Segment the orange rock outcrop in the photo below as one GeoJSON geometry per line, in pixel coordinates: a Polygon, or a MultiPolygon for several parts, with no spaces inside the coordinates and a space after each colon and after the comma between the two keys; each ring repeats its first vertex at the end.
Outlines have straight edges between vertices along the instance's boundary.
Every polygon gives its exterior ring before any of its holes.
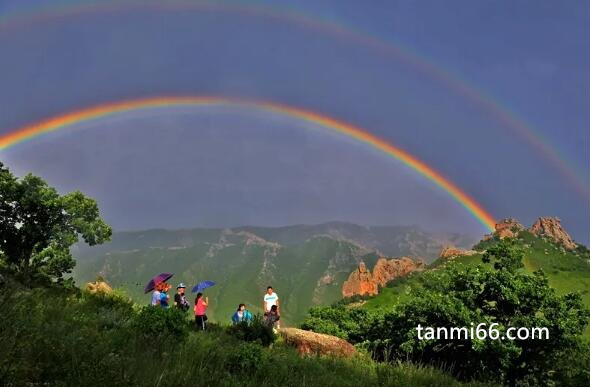
{"type": "Polygon", "coordinates": [[[366,267],[365,262],[360,262],[358,268],[350,274],[348,280],[343,283],[342,292],[343,297],[350,297],[356,295],[374,295],[378,293],[378,285],[373,279],[371,272],[366,267]]]}
{"type": "Polygon", "coordinates": [[[519,223],[516,219],[512,218],[505,218],[495,225],[495,231],[497,235],[501,238],[510,237],[514,237],[518,235],[518,232],[524,230],[524,228],[521,223],[519,223]]]}
{"type": "Polygon", "coordinates": [[[540,217],[529,230],[532,233],[538,236],[549,238],[555,242],[563,245],[567,249],[572,250],[576,249],[577,245],[572,238],[564,229],[559,218],[553,217],[540,217]]]}
{"type": "Polygon", "coordinates": [[[379,288],[384,286],[388,283],[397,278],[405,276],[414,271],[424,269],[424,262],[420,260],[415,260],[407,257],[403,257],[399,259],[392,259],[380,258],[377,262],[372,273],[368,270],[363,262],[360,263],[358,268],[350,274],[348,280],[343,283],[342,292],[343,297],[351,297],[355,295],[375,295],[379,293],[379,288]]]}
{"type": "Polygon", "coordinates": [[[329,355],[339,357],[349,358],[355,356],[357,352],[356,348],[351,344],[344,340],[337,337],[294,328],[283,328],[278,331],[287,344],[295,347],[300,355],[329,355]]]}
{"type": "Polygon", "coordinates": [[[408,275],[410,273],[419,269],[423,269],[424,265],[423,261],[417,261],[407,257],[403,257],[399,259],[390,259],[380,258],[377,262],[373,270],[372,277],[373,275],[373,280],[379,287],[383,287],[388,283],[394,279],[408,275]]]}

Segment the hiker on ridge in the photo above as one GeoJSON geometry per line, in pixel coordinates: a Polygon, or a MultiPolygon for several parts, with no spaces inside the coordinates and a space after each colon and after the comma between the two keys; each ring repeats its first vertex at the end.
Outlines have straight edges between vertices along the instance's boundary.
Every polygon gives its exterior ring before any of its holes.
{"type": "Polygon", "coordinates": [[[205,323],[208,319],[206,315],[206,311],[209,305],[208,301],[208,297],[203,297],[203,295],[200,291],[196,296],[194,308],[195,318],[195,322],[198,329],[205,330],[205,323]]]}
{"type": "Polygon", "coordinates": [[[233,315],[231,319],[233,324],[236,325],[242,322],[245,322],[249,324],[253,319],[253,317],[251,313],[246,309],[245,304],[241,303],[239,305],[237,310],[233,315]]]}
{"type": "Polygon", "coordinates": [[[169,306],[169,300],[170,296],[166,293],[172,288],[170,287],[172,286],[165,282],[161,284],[160,293],[160,300],[159,305],[163,308],[168,308],[169,306]]]}
{"type": "MultiPolygon", "coordinates": [[[[273,306],[277,307],[276,308],[276,315],[280,317],[280,304],[278,295],[274,292],[272,286],[268,286],[266,294],[264,296],[264,301],[263,305],[264,315],[266,319],[270,313],[273,306]]],[[[277,318],[277,325],[276,323],[277,328],[281,328],[277,318]]]]}
{"type": "Polygon", "coordinates": [[[157,284],[154,288],[154,290],[152,294],[151,303],[152,306],[158,306],[160,305],[161,293],[161,285],[163,284],[157,284]]]}
{"type": "Polygon", "coordinates": [[[280,325],[279,327],[280,321],[280,316],[278,313],[278,309],[277,305],[273,305],[270,310],[266,316],[265,320],[268,326],[272,328],[274,333],[276,333],[275,327],[280,330],[280,325]]]}
{"type": "Polygon", "coordinates": [[[174,297],[174,303],[175,307],[185,312],[188,311],[189,307],[189,303],[187,299],[186,300],[185,291],[186,287],[184,283],[180,283],[177,287],[177,292],[174,297]]]}

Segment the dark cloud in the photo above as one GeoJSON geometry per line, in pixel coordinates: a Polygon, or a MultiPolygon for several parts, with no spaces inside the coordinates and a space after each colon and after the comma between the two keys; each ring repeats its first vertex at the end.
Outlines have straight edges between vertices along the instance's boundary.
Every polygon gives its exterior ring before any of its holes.
{"type": "MultiPolygon", "coordinates": [[[[537,215],[558,215],[579,240],[588,240],[590,206],[547,159],[499,119],[411,63],[343,38],[281,20],[234,13],[130,10],[67,17],[13,27],[0,32],[0,132],[56,114],[114,100],[164,94],[211,94],[266,99],[310,109],[361,126],[409,151],[450,178],[497,216],[516,216],[529,223],[537,215]]],[[[81,124],[12,148],[0,155],[17,173],[36,172],[64,190],[79,188],[98,198],[109,221],[119,228],[166,226],[309,223],[335,219],[374,224],[408,223],[458,230],[482,230],[464,210],[433,185],[395,161],[386,158],[365,147],[293,119],[237,109],[159,109],[81,124]]],[[[590,112],[581,101],[590,98],[589,51],[580,49],[588,33],[588,14],[566,8],[534,7],[523,28],[523,9],[469,2],[450,7],[441,3],[382,2],[370,7],[357,2],[342,3],[294,1],[292,7],[354,26],[393,41],[400,41],[441,66],[461,72],[462,77],[522,114],[545,138],[577,165],[589,165],[590,157],[581,144],[590,142],[587,126],[590,112]]],[[[589,171],[579,168],[580,178],[589,179],[589,171]]]]}

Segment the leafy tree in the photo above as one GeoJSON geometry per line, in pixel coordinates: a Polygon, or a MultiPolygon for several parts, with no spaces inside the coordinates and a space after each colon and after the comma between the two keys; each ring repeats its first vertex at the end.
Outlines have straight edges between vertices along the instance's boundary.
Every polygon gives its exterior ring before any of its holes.
{"type": "Polygon", "coordinates": [[[40,178],[29,174],[19,180],[0,162],[0,260],[3,266],[22,280],[63,281],[63,275],[71,272],[75,264],[69,248],[81,238],[90,245],[100,244],[110,239],[113,230],[100,218],[96,202],[77,191],[62,196],[53,188],[40,178]]]}
{"type": "Polygon", "coordinates": [[[410,300],[401,304],[370,328],[367,337],[377,358],[388,360],[410,360],[418,362],[447,366],[458,376],[491,380],[512,385],[552,385],[558,359],[579,344],[580,336],[588,322],[590,315],[578,294],[557,295],[541,270],[530,275],[522,270],[522,251],[513,241],[503,240],[488,248],[483,260],[493,264],[493,269],[482,265],[476,266],[452,265],[444,270],[436,270],[425,274],[426,278],[421,288],[413,289],[410,300]],[[417,326],[438,328],[465,327],[469,329],[485,322],[485,329],[496,323],[498,340],[463,337],[459,339],[428,337],[422,332],[423,341],[418,338],[417,326]],[[549,339],[506,340],[507,330],[512,327],[547,327],[549,334],[549,339]]]}

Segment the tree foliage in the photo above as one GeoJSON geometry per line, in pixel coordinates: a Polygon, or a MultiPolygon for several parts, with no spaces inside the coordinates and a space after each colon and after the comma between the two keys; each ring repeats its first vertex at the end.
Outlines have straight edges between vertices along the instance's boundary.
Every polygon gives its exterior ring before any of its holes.
{"type": "Polygon", "coordinates": [[[364,309],[354,308],[349,307],[342,303],[331,306],[319,306],[310,308],[308,316],[301,325],[301,329],[310,330],[319,333],[329,334],[343,339],[355,344],[362,343],[365,339],[365,333],[366,327],[371,325],[378,317],[378,313],[370,312],[364,309]]]}
{"type": "Polygon", "coordinates": [[[77,191],[61,196],[55,188],[48,186],[44,180],[31,174],[18,179],[0,162],[0,259],[3,267],[11,271],[23,280],[63,281],[63,275],[71,272],[75,264],[69,248],[81,238],[90,245],[100,244],[110,239],[113,230],[100,218],[98,207],[96,202],[77,191]]]}
{"type": "Polygon", "coordinates": [[[573,348],[579,345],[580,336],[588,323],[589,313],[578,294],[557,295],[541,270],[530,275],[522,270],[522,250],[510,240],[503,240],[487,250],[483,261],[493,263],[493,269],[481,265],[477,266],[453,265],[445,270],[438,270],[425,274],[428,278],[420,289],[413,289],[410,300],[401,304],[368,329],[367,338],[376,357],[386,360],[409,359],[413,361],[450,367],[456,375],[496,381],[510,385],[551,385],[556,371],[557,360],[573,348]],[[495,323],[500,335],[498,340],[472,338],[456,339],[435,338],[426,340],[419,340],[416,328],[419,324],[423,327],[464,327],[471,328],[473,322],[475,326],[483,322],[488,327],[495,323]],[[549,339],[504,340],[509,327],[546,327],[549,332],[549,339]]]}

